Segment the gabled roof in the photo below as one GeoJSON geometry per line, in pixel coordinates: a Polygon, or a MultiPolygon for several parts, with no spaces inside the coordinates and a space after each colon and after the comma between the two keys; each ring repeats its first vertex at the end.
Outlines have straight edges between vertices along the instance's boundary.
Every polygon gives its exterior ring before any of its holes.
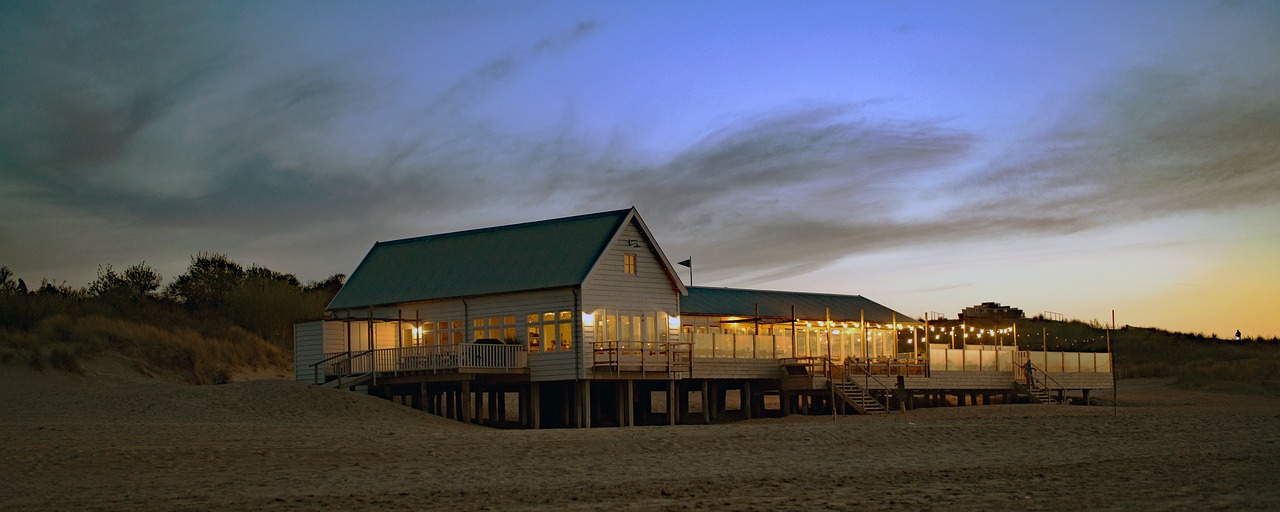
{"type": "Polygon", "coordinates": [[[687,296],[681,299],[681,315],[698,315],[755,317],[757,304],[760,318],[791,318],[793,305],[796,319],[812,320],[825,318],[829,307],[831,320],[848,321],[857,321],[864,312],[867,322],[891,323],[896,312],[897,323],[909,325],[920,324],[908,315],[896,311],[861,296],[760,290],[702,287],[689,287],[687,296]]]}
{"type": "Polygon", "coordinates": [[[633,217],[635,208],[578,216],[376,243],[329,305],[327,310],[333,310],[395,304],[405,302],[549,289],[580,285],[627,220],[633,217]]]}

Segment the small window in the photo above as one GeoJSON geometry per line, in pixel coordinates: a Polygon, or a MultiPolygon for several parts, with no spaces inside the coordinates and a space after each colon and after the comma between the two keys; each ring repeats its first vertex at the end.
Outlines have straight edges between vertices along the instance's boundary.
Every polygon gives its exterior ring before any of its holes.
{"type": "Polygon", "coordinates": [[[636,273],[636,254],[624,254],[624,271],[626,274],[635,275],[636,273]]]}

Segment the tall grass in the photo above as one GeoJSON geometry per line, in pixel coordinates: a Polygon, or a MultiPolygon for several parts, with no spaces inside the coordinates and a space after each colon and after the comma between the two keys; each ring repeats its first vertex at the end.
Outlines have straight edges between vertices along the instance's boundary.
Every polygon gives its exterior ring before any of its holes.
{"type": "Polygon", "coordinates": [[[300,284],[294,276],[251,265],[247,271],[223,255],[201,254],[192,258],[192,266],[160,294],[157,290],[162,277],[143,263],[116,274],[109,264],[99,269],[99,278],[84,289],[42,285],[37,291],[21,290],[7,267],[0,267],[0,363],[25,364],[39,370],[52,368],[81,373],[81,361],[109,351],[129,357],[144,372],[169,374],[193,383],[223,382],[236,368],[288,368],[291,361],[293,323],[320,318],[325,306],[341,286],[344,276],[337,274],[320,283],[300,284]]]}
{"type": "Polygon", "coordinates": [[[8,330],[0,332],[0,361],[22,361],[36,369],[50,367],[80,373],[80,360],[109,352],[119,353],[133,360],[144,373],[171,375],[181,380],[197,384],[225,382],[236,369],[282,367],[289,365],[289,355],[255,334],[233,327],[226,337],[210,336],[188,327],[166,328],[97,315],[78,318],[62,315],[55,315],[41,320],[33,329],[24,332],[8,330]]]}

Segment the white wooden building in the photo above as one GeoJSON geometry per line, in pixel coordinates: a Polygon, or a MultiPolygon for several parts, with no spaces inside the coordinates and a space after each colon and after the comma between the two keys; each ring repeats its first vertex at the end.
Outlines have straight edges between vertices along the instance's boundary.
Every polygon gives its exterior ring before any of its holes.
{"type": "MultiPolygon", "coordinates": [[[[945,381],[929,380],[928,347],[902,335],[920,324],[907,316],[859,296],[685,287],[635,208],[571,217],[376,243],[327,308],[325,319],[297,324],[295,331],[295,376],[301,381],[363,391],[461,420],[530,428],[698,421],[689,411],[698,410],[702,421],[716,421],[736,397],[736,415],[748,417],[766,413],[765,398],[770,397],[776,414],[836,408],[867,412],[886,408],[895,388],[887,379],[904,374],[921,390],[953,389],[945,381]],[[849,383],[861,375],[862,385],[849,383]]],[[[983,383],[986,393],[1014,392],[1017,369],[1007,365],[983,383]]],[[[937,399],[935,392],[925,390],[920,397],[937,399]]]]}

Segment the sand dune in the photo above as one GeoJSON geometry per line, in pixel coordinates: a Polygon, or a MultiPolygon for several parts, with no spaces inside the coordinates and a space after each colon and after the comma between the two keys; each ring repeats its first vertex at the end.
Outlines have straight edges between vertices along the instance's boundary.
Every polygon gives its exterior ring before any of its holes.
{"type": "Polygon", "coordinates": [[[1119,415],[1109,407],[995,406],[934,409],[877,417],[786,417],[718,425],[578,430],[502,431],[460,424],[369,397],[282,381],[255,381],[216,386],[188,386],[139,377],[118,363],[100,362],[84,376],[0,367],[0,482],[0,509],[385,510],[446,509],[782,510],[849,509],[1127,509],[1280,508],[1280,400],[1180,391],[1160,381],[1121,382],[1119,415]]]}

